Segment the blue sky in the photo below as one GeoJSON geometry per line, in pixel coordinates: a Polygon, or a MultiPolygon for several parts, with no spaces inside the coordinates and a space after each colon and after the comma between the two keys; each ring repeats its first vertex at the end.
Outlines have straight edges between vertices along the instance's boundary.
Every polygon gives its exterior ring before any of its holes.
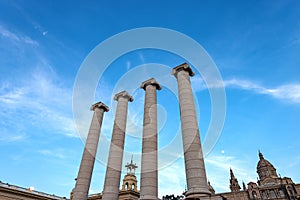
{"type": "MultiPolygon", "coordinates": [[[[9,1],[1,0],[0,5],[0,152],[1,157],[0,172],[0,181],[25,187],[35,186],[36,190],[67,197],[74,186],[83,149],[83,142],[77,131],[73,120],[72,97],[75,80],[81,65],[92,50],[101,42],[116,34],[131,29],[143,27],[161,27],[171,29],[185,34],[201,44],[214,61],[222,77],[226,92],[226,117],[224,127],[218,142],[205,159],[208,179],[217,192],[229,191],[229,168],[231,167],[240,182],[256,181],[256,166],[258,159],[258,148],[274,165],[280,175],[290,177],[296,182],[300,182],[299,124],[300,112],[300,54],[300,1],[294,1],[167,1],[163,3],[159,1],[91,1],[85,2],[63,1],[9,1]]],[[[185,189],[185,180],[182,154],[182,147],[179,141],[172,143],[178,135],[179,119],[179,111],[176,95],[166,87],[158,93],[159,115],[160,122],[159,145],[161,149],[167,146],[175,150],[176,161],[169,162],[169,154],[160,156],[159,186],[159,196],[173,193],[178,194],[185,189]]],[[[102,101],[110,107],[112,111],[105,114],[101,135],[102,139],[111,137],[111,130],[113,123],[115,102],[110,101],[120,80],[136,70],[143,64],[158,63],[171,68],[186,61],[179,56],[165,51],[150,49],[140,49],[121,56],[109,66],[100,79],[95,94],[95,101],[102,101]]],[[[128,126],[128,134],[126,138],[124,164],[129,161],[131,154],[135,154],[134,161],[140,163],[141,139],[141,130],[135,127],[141,127],[143,114],[143,90],[138,89],[139,85],[135,85],[136,89],[132,94],[136,100],[129,104],[129,118],[135,126],[128,126]]],[[[191,79],[199,111],[198,118],[202,141],[210,124],[211,111],[210,95],[200,75],[196,73],[191,79]]],[[[108,146],[103,145],[99,151],[90,190],[91,193],[101,192],[103,187],[108,146]]],[[[91,119],[91,113],[82,120],[82,131],[87,130],[91,119]]],[[[172,83],[177,84],[174,77],[172,83]]]]}

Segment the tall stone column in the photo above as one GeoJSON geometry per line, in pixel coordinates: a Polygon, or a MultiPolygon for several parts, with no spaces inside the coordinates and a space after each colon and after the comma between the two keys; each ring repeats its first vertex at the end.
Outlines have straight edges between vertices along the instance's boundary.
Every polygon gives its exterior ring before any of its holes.
{"type": "Polygon", "coordinates": [[[105,179],[102,200],[116,200],[118,199],[120,183],[122,164],[124,145],[126,125],[128,105],[128,101],[133,102],[133,97],[129,95],[126,91],[122,91],[114,96],[114,100],[118,101],[115,117],[112,136],[111,142],[106,173],[105,179]]]}
{"type": "Polygon", "coordinates": [[[158,178],[157,139],[157,99],[156,90],[160,90],[161,86],[158,84],[154,78],[144,81],[141,86],[145,91],[144,116],[143,127],[142,155],[141,168],[141,180],[140,195],[140,199],[153,200],[158,200],[158,178]]]}
{"type": "Polygon", "coordinates": [[[208,188],[203,156],[198,125],[197,121],[193,95],[190,82],[190,76],[194,76],[194,73],[188,64],[186,63],[173,68],[172,73],[177,79],[178,85],[178,90],[180,109],[180,114],[184,155],[186,175],[187,187],[188,190],[186,194],[186,199],[191,199],[203,197],[207,197],[211,194],[208,188]]]}
{"type": "Polygon", "coordinates": [[[72,200],[86,200],[88,197],[88,193],[92,176],[96,154],[98,146],[99,136],[100,138],[100,132],[102,124],[104,112],[110,111],[109,110],[109,109],[106,105],[101,102],[92,105],[91,108],[94,112],[92,120],[88,134],[84,150],[80,166],[77,178],[75,187],[72,193],[72,200]]]}

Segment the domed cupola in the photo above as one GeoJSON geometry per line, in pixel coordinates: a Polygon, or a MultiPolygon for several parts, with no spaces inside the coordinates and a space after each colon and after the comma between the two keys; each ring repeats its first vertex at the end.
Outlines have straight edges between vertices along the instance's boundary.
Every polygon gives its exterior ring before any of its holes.
{"type": "Polygon", "coordinates": [[[263,183],[271,182],[275,182],[275,179],[278,178],[275,167],[267,160],[263,158],[265,157],[263,155],[259,150],[259,159],[260,159],[257,165],[257,172],[259,176],[260,181],[263,183]]]}
{"type": "Polygon", "coordinates": [[[127,173],[124,178],[123,181],[122,187],[121,191],[133,191],[137,192],[137,180],[135,175],[135,171],[137,167],[137,165],[132,163],[134,162],[132,160],[131,158],[131,162],[124,166],[127,168],[127,173]]]}

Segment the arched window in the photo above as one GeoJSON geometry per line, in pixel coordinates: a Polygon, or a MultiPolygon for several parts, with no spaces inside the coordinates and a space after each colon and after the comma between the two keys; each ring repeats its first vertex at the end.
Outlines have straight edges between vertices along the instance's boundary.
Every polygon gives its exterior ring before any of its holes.
{"type": "Polygon", "coordinates": [[[252,193],[253,199],[257,199],[257,195],[256,191],[253,191],[252,193]]]}
{"type": "Polygon", "coordinates": [[[135,185],[136,184],[132,183],[131,188],[131,190],[134,190],[135,189],[135,185]]]}
{"type": "Polygon", "coordinates": [[[126,182],[125,186],[125,190],[128,190],[128,182],[126,182]]]}
{"type": "Polygon", "coordinates": [[[284,197],[285,196],[282,190],[279,190],[280,197],[284,197]]]}
{"type": "Polygon", "coordinates": [[[271,199],[276,198],[276,194],[275,194],[274,190],[270,190],[270,198],[273,198],[271,199]]]}
{"type": "Polygon", "coordinates": [[[267,195],[265,191],[263,191],[262,194],[263,199],[267,199],[267,195]]]}
{"type": "Polygon", "coordinates": [[[291,187],[289,185],[288,188],[287,188],[290,195],[293,196],[293,191],[291,187]]]}

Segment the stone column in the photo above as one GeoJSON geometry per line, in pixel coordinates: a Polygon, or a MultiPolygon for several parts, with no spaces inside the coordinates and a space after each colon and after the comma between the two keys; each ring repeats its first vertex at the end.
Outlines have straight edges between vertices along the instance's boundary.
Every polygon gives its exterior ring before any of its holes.
{"type": "Polygon", "coordinates": [[[194,73],[188,64],[186,63],[173,68],[172,73],[177,79],[178,85],[178,90],[180,109],[180,114],[184,155],[186,175],[187,187],[188,190],[186,194],[186,198],[189,199],[204,197],[208,197],[211,193],[208,189],[206,174],[202,150],[198,125],[197,121],[193,95],[190,82],[190,76],[194,76],[194,73]]]}
{"type": "Polygon", "coordinates": [[[125,135],[127,116],[128,105],[128,101],[133,102],[133,97],[129,95],[126,91],[122,91],[114,96],[114,100],[118,101],[115,117],[112,136],[108,161],[105,179],[102,200],[116,200],[118,199],[120,183],[122,164],[124,145],[125,135]]]}
{"type": "Polygon", "coordinates": [[[95,158],[98,146],[98,145],[104,112],[110,111],[109,110],[109,108],[104,104],[101,102],[99,102],[93,105],[92,105],[90,109],[94,111],[94,112],[92,120],[88,134],[84,150],[80,166],[77,178],[76,180],[76,184],[72,194],[72,200],[86,200],[88,197],[88,193],[92,176],[92,174],[94,166],[95,158]]]}
{"type": "Polygon", "coordinates": [[[144,116],[143,127],[142,155],[141,168],[141,180],[140,195],[140,199],[153,200],[158,200],[158,178],[157,143],[157,103],[156,90],[160,90],[161,86],[158,84],[154,78],[144,81],[141,86],[145,91],[144,116]]]}

